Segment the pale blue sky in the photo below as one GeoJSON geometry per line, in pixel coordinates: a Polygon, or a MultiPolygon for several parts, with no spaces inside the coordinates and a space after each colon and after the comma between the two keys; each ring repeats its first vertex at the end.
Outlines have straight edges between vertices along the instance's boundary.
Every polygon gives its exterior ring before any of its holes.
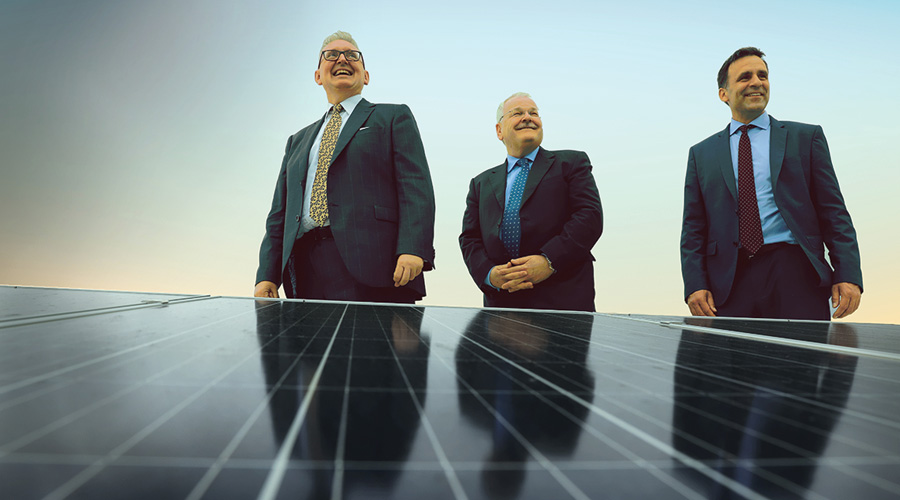
{"type": "Polygon", "coordinates": [[[422,2],[347,2],[335,3],[206,1],[0,1],[0,162],[0,283],[249,296],[253,286],[259,244],[286,138],[327,110],[324,92],[312,79],[322,38],[339,28],[353,33],[364,53],[372,81],[362,94],[371,101],[408,103],[418,120],[437,192],[436,271],[427,274],[429,304],[480,305],[480,293],[465,272],[457,241],[469,178],[502,161],[506,151],[493,133],[496,104],[515,91],[529,91],[541,108],[547,149],[584,149],[592,159],[606,217],[605,231],[595,248],[598,311],[685,315],[678,252],[684,170],[688,147],[726,126],[730,112],[716,97],[715,72],[736,47],[755,44],[767,53],[772,85],[769,113],[778,118],[823,125],[846,200],[860,236],[866,291],[854,321],[900,322],[896,222],[899,214],[897,157],[900,65],[900,2],[762,1],[747,4],[700,1],[666,2],[456,2],[431,6],[422,2]]]}

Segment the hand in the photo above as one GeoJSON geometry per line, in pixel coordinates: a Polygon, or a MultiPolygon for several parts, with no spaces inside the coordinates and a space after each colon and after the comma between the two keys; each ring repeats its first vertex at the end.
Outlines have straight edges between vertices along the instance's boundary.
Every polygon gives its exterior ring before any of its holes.
{"type": "Polygon", "coordinates": [[[268,281],[260,281],[255,287],[254,293],[254,297],[262,297],[279,298],[278,291],[278,286],[274,282],[268,281]]]}
{"type": "Polygon", "coordinates": [[[860,304],[861,298],[861,291],[858,285],[847,282],[842,282],[832,285],[832,307],[836,308],[833,315],[835,319],[848,316],[857,310],[860,304]]]}
{"type": "Polygon", "coordinates": [[[536,285],[550,277],[553,273],[546,258],[541,255],[530,255],[512,260],[504,265],[495,266],[491,271],[490,278],[493,285],[498,288],[513,293],[520,290],[531,289],[536,285]]]}
{"type": "Polygon", "coordinates": [[[542,255],[528,255],[530,256],[521,257],[510,261],[511,266],[508,272],[515,273],[525,272],[525,277],[506,283],[505,288],[512,292],[524,289],[530,289],[552,276],[553,272],[550,266],[548,259],[542,255]]]}
{"type": "Polygon", "coordinates": [[[394,287],[404,286],[421,274],[424,264],[423,258],[410,254],[402,254],[398,257],[396,267],[393,275],[394,287]]]}
{"type": "Polygon", "coordinates": [[[501,290],[510,288],[509,287],[508,283],[519,282],[527,276],[527,271],[521,270],[511,271],[513,265],[510,261],[505,264],[499,265],[493,267],[490,272],[490,281],[493,286],[501,290]]]}
{"type": "Polygon", "coordinates": [[[503,289],[503,286],[510,280],[525,276],[525,272],[512,273],[507,270],[512,267],[511,261],[507,263],[495,266],[491,270],[489,274],[490,281],[493,286],[499,289],[503,289]]]}
{"type": "Polygon", "coordinates": [[[693,316],[716,316],[717,311],[712,294],[709,290],[702,289],[694,292],[687,298],[687,303],[693,316]]]}

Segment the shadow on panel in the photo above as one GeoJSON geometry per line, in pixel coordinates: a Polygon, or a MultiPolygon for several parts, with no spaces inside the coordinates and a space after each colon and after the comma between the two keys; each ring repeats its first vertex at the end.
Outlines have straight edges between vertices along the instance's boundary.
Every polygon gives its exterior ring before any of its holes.
{"type": "Polygon", "coordinates": [[[420,333],[423,312],[421,308],[350,305],[341,319],[345,303],[332,306],[295,302],[261,303],[257,310],[257,334],[263,351],[262,360],[268,391],[273,394],[269,403],[273,434],[277,446],[283,446],[302,407],[306,412],[291,451],[291,466],[301,470],[287,472],[281,492],[303,498],[330,498],[338,486],[346,493],[356,490],[388,497],[402,471],[421,421],[416,403],[424,407],[427,382],[428,342],[420,333]],[[338,472],[343,473],[343,482],[335,483],[338,472]],[[340,320],[340,329],[334,332],[340,320]]]}
{"type": "MultiPolygon", "coordinates": [[[[674,380],[673,445],[679,451],[702,462],[721,476],[771,498],[803,498],[814,479],[818,462],[846,405],[855,374],[858,358],[854,356],[687,330],[683,330],[677,354],[674,380]]],[[[857,335],[852,325],[837,323],[805,323],[799,328],[801,340],[855,347],[857,335]]],[[[689,474],[691,481],[699,482],[710,498],[744,498],[719,482],[699,474],[689,474]]],[[[730,323],[723,324],[713,319],[693,319],[690,324],[729,330],[730,323]]]]}
{"type": "Polygon", "coordinates": [[[459,380],[459,403],[463,414],[489,435],[492,445],[490,454],[485,457],[481,474],[481,487],[490,498],[517,498],[527,475],[526,462],[532,454],[529,448],[556,456],[571,455],[575,450],[588,409],[577,398],[589,404],[593,401],[594,375],[585,367],[594,316],[570,316],[494,310],[480,312],[468,326],[456,352],[456,363],[459,380]]]}

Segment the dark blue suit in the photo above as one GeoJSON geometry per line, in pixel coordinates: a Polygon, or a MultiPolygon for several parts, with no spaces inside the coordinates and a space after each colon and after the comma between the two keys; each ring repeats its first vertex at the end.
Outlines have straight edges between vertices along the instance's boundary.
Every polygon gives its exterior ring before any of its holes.
{"type": "MultiPolygon", "coordinates": [[[[845,205],[832,164],[826,140],[820,126],[791,122],[780,122],[771,117],[770,152],[771,178],[775,203],[786,224],[814,268],[819,280],[818,286],[825,288],[839,282],[854,283],[862,288],[862,277],[856,233],[845,205]],[[827,246],[831,265],[825,259],[824,250],[827,246]]],[[[690,148],[685,185],[681,256],[685,298],[697,290],[706,289],[711,291],[716,304],[725,304],[732,290],[738,261],[739,242],[736,186],[729,140],[729,127],[690,148]]]]}
{"type": "Polygon", "coordinates": [[[603,219],[600,198],[587,155],[579,151],[550,151],[540,148],[526,182],[520,210],[521,226],[521,255],[547,255],[557,272],[531,289],[510,293],[505,290],[499,291],[485,284],[484,280],[492,266],[506,263],[511,259],[500,239],[500,226],[504,210],[507,166],[505,162],[476,176],[471,182],[459,241],[464,260],[472,277],[484,293],[484,306],[492,307],[527,308],[594,311],[594,285],[592,248],[603,232],[603,219]]]}
{"type": "MultiPolygon", "coordinates": [[[[362,99],[344,125],[335,148],[328,174],[328,197],[330,225],[340,260],[355,280],[368,287],[392,287],[394,271],[399,254],[414,254],[424,259],[426,270],[432,269],[434,259],[434,193],[423,146],[413,115],[406,105],[374,104],[362,99]]],[[[261,245],[256,283],[264,280],[283,285],[289,298],[297,296],[290,283],[303,281],[302,270],[293,276],[292,254],[299,232],[310,150],[323,121],[319,120],[289,137],[266,226],[266,234],[261,245]]],[[[419,276],[404,287],[417,292],[420,297],[425,295],[424,277],[419,276]]]]}

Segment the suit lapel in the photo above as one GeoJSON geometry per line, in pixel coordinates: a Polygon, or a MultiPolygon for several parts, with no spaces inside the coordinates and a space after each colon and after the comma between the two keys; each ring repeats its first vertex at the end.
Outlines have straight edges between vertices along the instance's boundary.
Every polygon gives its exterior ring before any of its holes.
{"type": "Polygon", "coordinates": [[[787,131],[783,124],[782,124],[770,116],[770,161],[772,190],[775,192],[778,180],[782,166],[786,149],[787,131]]]}
{"type": "Polygon", "coordinates": [[[524,206],[535,191],[541,180],[549,170],[555,158],[553,153],[540,148],[527,178],[522,199],[521,206],[524,206]]]}
{"type": "Polygon", "coordinates": [[[714,154],[714,160],[720,167],[724,181],[732,197],[737,200],[736,182],[734,175],[734,169],[730,146],[730,123],[723,131],[718,134],[714,154]]]}
{"type": "Polygon", "coordinates": [[[332,158],[332,164],[350,140],[358,131],[362,125],[373,111],[375,106],[364,99],[361,99],[348,119],[341,132],[335,147],[332,158]]]}
{"type": "Polygon", "coordinates": [[[505,197],[507,173],[507,162],[505,159],[504,162],[493,169],[487,179],[490,191],[493,193],[500,208],[501,215],[505,209],[505,197]]]}
{"type": "Polygon", "coordinates": [[[302,184],[305,184],[309,165],[309,159],[311,147],[324,120],[324,115],[318,125],[309,127],[309,130],[301,140],[298,151],[299,156],[295,164],[299,174],[299,178],[302,184]]]}

